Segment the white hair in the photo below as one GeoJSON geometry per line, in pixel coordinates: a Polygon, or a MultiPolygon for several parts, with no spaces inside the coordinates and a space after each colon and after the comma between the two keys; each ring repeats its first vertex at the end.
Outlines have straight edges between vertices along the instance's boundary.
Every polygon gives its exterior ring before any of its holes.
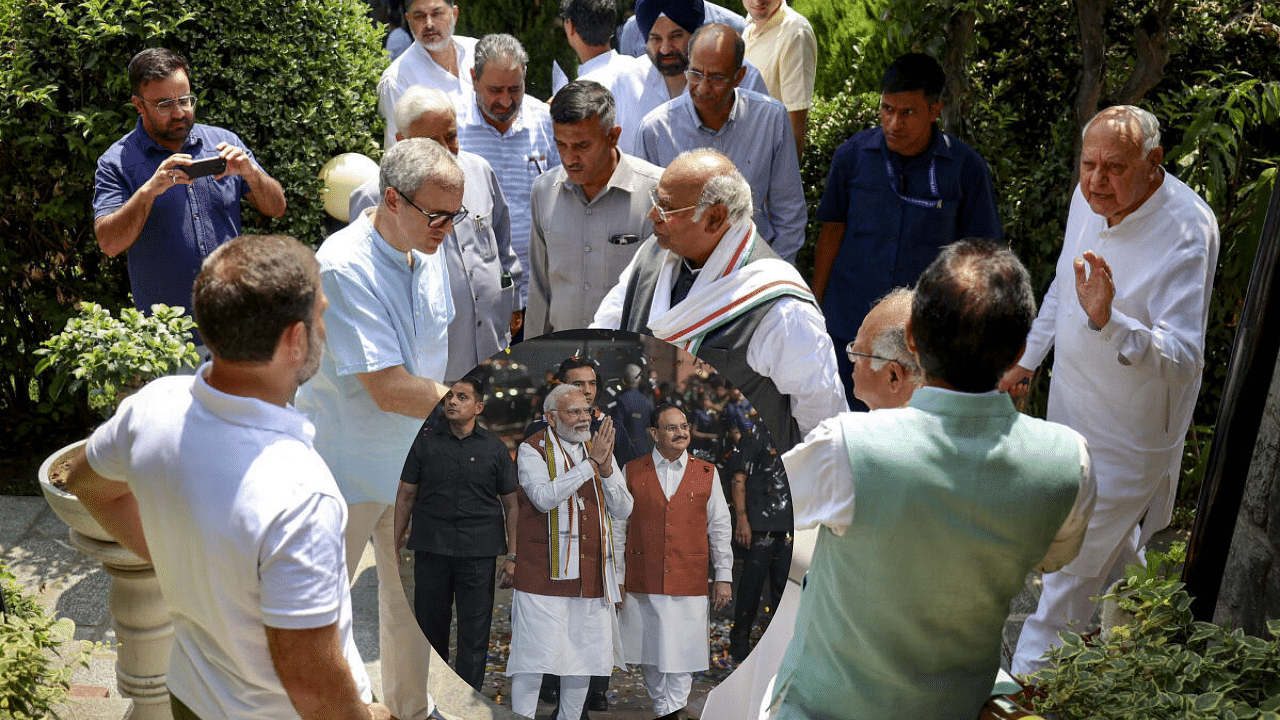
{"type": "Polygon", "coordinates": [[[559,399],[564,396],[572,392],[583,392],[573,384],[563,383],[554,387],[548,394],[544,401],[543,409],[545,413],[551,413],[557,411],[559,399]]]}
{"type": "Polygon", "coordinates": [[[704,157],[725,160],[731,169],[727,172],[709,178],[704,184],[696,208],[690,218],[695,222],[700,221],[707,207],[719,204],[725,205],[728,210],[728,222],[732,224],[751,216],[754,208],[751,187],[742,175],[723,154],[713,150],[702,148],[681,153],[676,159],[696,160],[704,157]]]}
{"type": "Polygon", "coordinates": [[[429,88],[419,85],[413,85],[402,95],[395,106],[394,115],[396,124],[402,132],[406,132],[410,125],[423,115],[429,113],[447,113],[452,115],[456,114],[456,109],[452,100],[446,92],[436,88],[429,88]]]}
{"type": "Polygon", "coordinates": [[[1111,116],[1121,116],[1138,124],[1142,140],[1141,153],[1144,158],[1160,146],[1161,138],[1159,122],[1155,115],[1145,109],[1131,105],[1118,105],[1103,109],[1093,116],[1085,126],[1081,134],[1082,142],[1095,121],[1104,115],[1111,116]]]}
{"type": "MultiPolygon", "coordinates": [[[[879,334],[871,343],[872,354],[898,362],[904,368],[909,378],[918,378],[921,374],[920,367],[906,344],[905,323],[883,327],[879,334]]],[[[875,305],[894,300],[901,300],[907,302],[907,314],[910,315],[910,303],[914,294],[912,288],[898,287],[885,294],[875,305]]],[[[873,371],[880,371],[888,361],[871,357],[870,366],[873,371]]]]}

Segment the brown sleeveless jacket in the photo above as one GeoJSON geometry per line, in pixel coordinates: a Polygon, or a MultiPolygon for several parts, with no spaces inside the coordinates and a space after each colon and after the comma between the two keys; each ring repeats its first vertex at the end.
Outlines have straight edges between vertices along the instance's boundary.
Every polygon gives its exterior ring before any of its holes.
{"type": "MultiPolygon", "coordinates": [[[[514,588],[527,593],[552,596],[593,598],[604,597],[603,578],[603,559],[601,543],[601,514],[605,509],[596,502],[597,493],[590,490],[593,483],[599,488],[600,478],[596,476],[580,487],[576,494],[583,502],[584,507],[576,512],[573,525],[580,537],[579,579],[553,581],[550,577],[550,552],[549,513],[539,511],[521,488],[517,490],[518,513],[517,528],[517,557],[514,588]]],[[[548,427],[532,435],[524,442],[537,449],[545,465],[546,453],[544,444],[549,438],[548,427]]]]}
{"type": "Polygon", "coordinates": [[[707,529],[707,504],[712,491],[719,492],[719,488],[713,488],[713,465],[689,456],[679,487],[669,500],[664,495],[651,453],[627,463],[625,480],[635,503],[627,526],[625,587],[628,592],[682,596],[707,595],[709,576],[709,541],[707,529]]]}

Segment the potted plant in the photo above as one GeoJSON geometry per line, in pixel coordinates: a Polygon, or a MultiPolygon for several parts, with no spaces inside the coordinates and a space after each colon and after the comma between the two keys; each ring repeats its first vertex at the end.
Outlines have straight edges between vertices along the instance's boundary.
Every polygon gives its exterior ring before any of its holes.
{"type": "Polygon", "coordinates": [[[1124,622],[1091,639],[1063,632],[1063,644],[1049,650],[1050,666],[1034,675],[1039,691],[1034,710],[1061,720],[1084,718],[1146,719],[1183,718],[1280,720],[1280,620],[1268,623],[1269,639],[1246,636],[1243,632],[1193,620],[1190,608],[1192,599],[1170,570],[1185,557],[1185,546],[1176,542],[1168,554],[1148,553],[1148,567],[1130,566],[1123,581],[1103,597],[1116,605],[1124,622]]]}
{"type": "MultiPolygon", "coordinates": [[[[156,304],[148,317],[134,308],[122,308],[118,318],[96,303],[81,302],[79,314],[68,320],[62,332],[46,340],[34,353],[43,357],[36,367],[36,373],[53,372],[50,391],[53,400],[65,393],[87,389],[90,408],[104,418],[110,417],[121,400],[153,379],[195,366],[199,359],[192,338],[193,320],[185,314],[183,308],[156,304]]],[[[112,539],[87,512],[76,497],[62,490],[67,459],[85,440],[60,449],[47,458],[40,468],[40,485],[51,507],[69,526],[92,538],[107,541],[112,539]]]]}

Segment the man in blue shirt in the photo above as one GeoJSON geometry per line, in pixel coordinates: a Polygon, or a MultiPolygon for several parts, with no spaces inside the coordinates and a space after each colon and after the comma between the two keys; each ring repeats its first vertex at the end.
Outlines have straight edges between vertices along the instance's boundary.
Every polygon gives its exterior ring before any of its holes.
{"type": "Polygon", "coordinates": [[[95,177],[94,228],[99,246],[109,257],[128,251],[128,265],[135,306],[146,312],[155,302],[188,307],[191,301],[191,288],[202,262],[217,247],[240,234],[240,198],[245,197],[263,214],[277,218],[285,212],[286,202],[281,185],[264,171],[236,135],[223,129],[194,122],[195,95],[191,94],[189,62],[179,54],[164,48],[150,48],[137,53],[129,63],[132,102],[140,117],[134,130],[113,144],[99,159],[95,177]],[[217,174],[192,178],[182,168],[205,158],[222,158],[226,168],[217,174]]]}
{"type": "MultiPolygon", "coordinates": [[[[813,291],[822,307],[835,348],[846,347],[875,301],[896,286],[911,286],[944,246],[964,237],[1003,238],[987,164],[970,146],[936,128],[945,76],[936,60],[914,52],[897,59],[886,71],[882,81],[881,126],[860,132],[837,148],[816,218],[823,223],[815,253],[813,291]]],[[[851,408],[866,409],[853,395],[852,366],[844,353],[835,354],[851,408]]]]}

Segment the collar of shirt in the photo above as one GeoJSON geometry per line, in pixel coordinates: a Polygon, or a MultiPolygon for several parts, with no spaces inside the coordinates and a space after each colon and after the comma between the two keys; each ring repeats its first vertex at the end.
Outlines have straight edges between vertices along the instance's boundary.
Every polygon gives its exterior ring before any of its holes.
{"type": "Polygon", "coordinates": [[[705,126],[699,116],[686,86],[685,92],[678,98],[673,101],[687,113],[693,126],[714,137],[718,137],[729,131],[735,122],[743,103],[743,94],[739,88],[734,88],[734,101],[729,111],[728,117],[724,125],[717,131],[705,126]]]}
{"type": "MultiPolygon", "coordinates": [[[[1120,223],[1112,227],[1108,227],[1104,218],[1095,214],[1094,218],[1098,221],[1100,229],[1097,233],[1101,236],[1123,239],[1130,235],[1127,228],[1132,228],[1138,225],[1139,221],[1155,212],[1164,205],[1170,196],[1170,185],[1167,171],[1162,177],[1161,185],[1144,203],[1123,218],[1120,223]]],[[[1146,239],[1146,234],[1141,233],[1132,237],[1136,239],[1146,239]]]]}
{"type": "Polygon", "coordinates": [[[468,105],[464,119],[465,124],[481,128],[485,131],[500,137],[508,137],[524,129],[525,111],[525,104],[527,97],[523,99],[518,113],[511,125],[505,133],[501,133],[491,124],[481,111],[473,92],[471,101],[468,105]]]}
{"type": "Polygon", "coordinates": [[[356,221],[369,238],[374,248],[374,252],[390,262],[393,267],[410,273],[429,259],[427,255],[417,250],[410,250],[408,254],[394,248],[387,239],[380,234],[372,223],[371,214],[367,212],[361,214],[356,221]],[[409,259],[410,255],[412,259],[412,266],[409,259]]]}
{"type": "Polygon", "coordinates": [[[676,493],[682,481],[688,461],[688,452],[682,452],[680,456],[673,461],[666,460],[656,448],[650,453],[655,465],[655,471],[664,494],[669,499],[676,493]]]}
{"type": "Polygon", "coordinates": [[[786,0],[782,0],[780,5],[773,15],[762,25],[758,25],[754,19],[748,14],[746,22],[746,28],[743,34],[746,35],[746,31],[750,30],[752,35],[756,38],[781,25],[786,15],[789,8],[786,0]]]}
{"type": "MultiPolygon", "coordinates": [[[[418,62],[429,63],[428,67],[433,67],[442,73],[453,75],[435,60],[429,51],[415,38],[410,48],[406,53],[412,53],[416,54],[418,62]]],[[[464,64],[468,51],[465,46],[458,42],[456,38],[451,38],[451,43],[455,49],[457,66],[459,73],[455,78],[462,79],[464,64]]]]}
{"type": "Polygon", "coordinates": [[[625,193],[632,194],[643,190],[634,167],[634,159],[618,149],[618,163],[609,180],[599,193],[591,201],[587,201],[584,193],[579,185],[568,178],[567,172],[561,164],[558,169],[562,190],[570,193],[585,205],[593,204],[609,194],[615,188],[625,193]]]}
{"type": "MultiPolygon", "coordinates": [[[[145,153],[157,153],[166,156],[174,154],[174,151],[162,146],[148,134],[143,126],[141,116],[139,116],[135,128],[135,137],[137,145],[142,148],[145,153]]],[[[204,126],[194,122],[185,142],[181,152],[197,157],[204,145],[203,133],[198,130],[204,126]]]]}
{"type": "MultiPolygon", "coordinates": [[[[950,160],[953,156],[953,150],[950,137],[943,131],[939,129],[936,123],[932,126],[930,145],[926,151],[917,156],[908,158],[892,153],[893,157],[902,165],[906,166],[933,157],[942,158],[950,160]]],[[[888,152],[882,128],[876,128],[877,132],[868,137],[869,142],[862,147],[863,151],[868,151],[880,154],[888,152]]]]}
{"type": "Polygon", "coordinates": [[[212,366],[212,361],[203,364],[197,371],[190,390],[197,402],[215,417],[231,424],[281,433],[294,438],[312,448],[316,427],[291,405],[283,407],[255,398],[227,394],[210,386],[205,376],[212,366]]]}
{"type": "Polygon", "coordinates": [[[663,469],[669,467],[676,472],[683,473],[688,461],[688,453],[684,451],[674,460],[668,461],[655,446],[651,453],[656,468],[663,469]]]}
{"type": "Polygon", "coordinates": [[[617,52],[611,49],[581,64],[578,69],[578,78],[582,79],[585,74],[601,69],[608,66],[617,52]]]}

